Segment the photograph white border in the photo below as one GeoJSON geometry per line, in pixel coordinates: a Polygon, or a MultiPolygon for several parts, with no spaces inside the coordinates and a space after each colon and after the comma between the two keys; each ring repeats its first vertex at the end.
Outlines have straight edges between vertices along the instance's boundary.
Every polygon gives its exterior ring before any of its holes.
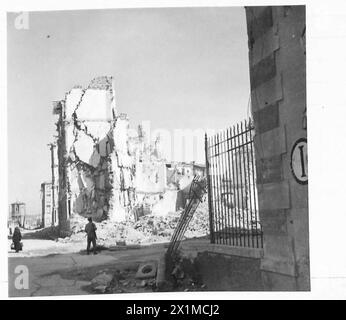
{"type": "MultiPolygon", "coordinates": [[[[0,202],[1,206],[0,223],[0,298],[6,299],[8,295],[7,268],[7,232],[6,228],[8,211],[7,170],[8,166],[7,159],[7,34],[6,12],[124,8],[234,6],[265,5],[285,5],[306,4],[307,19],[306,38],[307,66],[307,109],[309,160],[309,218],[310,240],[311,292],[193,292],[99,295],[67,296],[47,297],[50,299],[114,299],[118,300],[139,299],[157,300],[194,299],[337,299],[346,299],[346,252],[345,248],[346,220],[345,195],[346,172],[345,168],[346,160],[346,110],[346,81],[343,72],[346,68],[346,1],[326,0],[292,1],[222,1],[218,0],[208,1],[103,1],[77,1],[65,0],[53,1],[33,0],[27,1],[5,0],[0,3],[0,38],[1,58],[0,87],[1,91],[0,140],[1,155],[0,160],[0,202]]],[[[47,299],[46,296],[24,299],[47,299]]]]}

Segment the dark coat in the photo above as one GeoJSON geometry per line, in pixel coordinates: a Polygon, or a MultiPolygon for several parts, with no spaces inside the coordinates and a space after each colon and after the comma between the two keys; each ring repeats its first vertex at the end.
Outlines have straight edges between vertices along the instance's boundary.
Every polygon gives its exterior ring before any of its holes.
{"type": "Polygon", "coordinates": [[[85,227],[85,231],[87,234],[88,239],[97,239],[96,232],[97,229],[95,224],[93,222],[89,222],[85,227]]]}
{"type": "Polygon", "coordinates": [[[21,241],[22,240],[22,236],[20,231],[19,228],[15,228],[12,238],[12,241],[15,243],[17,243],[21,241]]]}
{"type": "Polygon", "coordinates": [[[12,239],[14,246],[15,251],[17,252],[21,250],[22,250],[21,239],[22,241],[22,236],[20,231],[18,227],[16,227],[13,234],[12,239]]]}

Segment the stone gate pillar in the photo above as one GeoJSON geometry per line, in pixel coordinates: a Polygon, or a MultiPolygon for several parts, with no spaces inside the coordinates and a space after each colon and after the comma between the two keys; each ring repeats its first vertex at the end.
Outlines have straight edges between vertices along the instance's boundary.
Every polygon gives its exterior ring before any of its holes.
{"type": "Polygon", "coordinates": [[[248,36],[252,113],[254,119],[256,135],[255,140],[259,212],[264,234],[264,255],[261,261],[262,279],[266,290],[310,290],[309,269],[308,191],[307,159],[306,102],[306,67],[305,44],[305,6],[278,6],[276,7],[246,7],[246,13],[248,36]]]}

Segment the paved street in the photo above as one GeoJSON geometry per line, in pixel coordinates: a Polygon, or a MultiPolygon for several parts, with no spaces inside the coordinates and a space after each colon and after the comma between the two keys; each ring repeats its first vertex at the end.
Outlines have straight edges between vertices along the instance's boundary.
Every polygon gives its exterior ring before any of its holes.
{"type": "Polygon", "coordinates": [[[86,255],[84,251],[80,252],[79,250],[84,249],[85,243],[69,244],[59,244],[53,241],[45,240],[24,240],[24,251],[18,254],[11,252],[9,254],[9,296],[13,297],[34,296],[73,295],[92,293],[88,289],[91,279],[101,271],[106,270],[114,271],[123,268],[129,268],[135,270],[141,262],[157,260],[164,249],[163,244],[146,247],[139,249],[131,249],[115,251],[105,250],[96,255],[86,255]],[[15,289],[15,281],[18,276],[15,272],[16,266],[27,266],[29,273],[29,289],[15,289]]]}

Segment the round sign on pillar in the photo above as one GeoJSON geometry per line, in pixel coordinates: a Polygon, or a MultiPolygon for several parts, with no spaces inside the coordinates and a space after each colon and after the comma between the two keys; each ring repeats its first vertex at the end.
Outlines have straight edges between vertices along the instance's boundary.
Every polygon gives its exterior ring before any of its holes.
{"type": "Polygon", "coordinates": [[[295,143],[292,149],[291,154],[291,169],[294,177],[297,182],[301,184],[307,184],[308,182],[308,169],[307,146],[307,139],[305,138],[299,138],[295,143]]]}

